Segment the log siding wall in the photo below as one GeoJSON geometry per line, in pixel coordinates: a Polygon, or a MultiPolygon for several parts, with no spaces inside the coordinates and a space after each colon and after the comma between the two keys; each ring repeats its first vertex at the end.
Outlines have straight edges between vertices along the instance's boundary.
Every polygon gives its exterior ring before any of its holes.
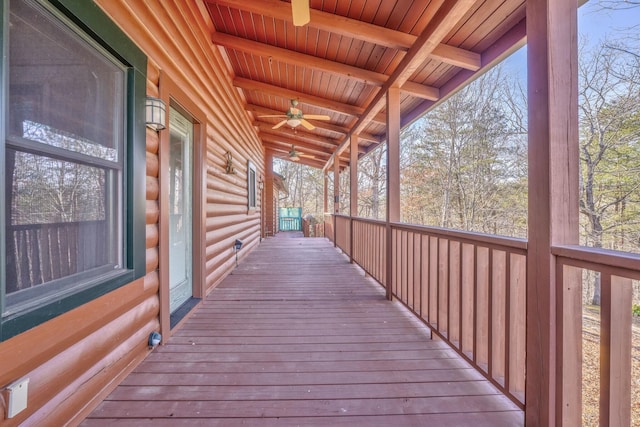
{"type": "MultiPolygon", "coordinates": [[[[206,170],[205,221],[204,290],[207,294],[232,270],[235,261],[232,243],[237,237],[245,242],[239,257],[244,257],[259,243],[261,199],[256,210],[247,208],[247,164],[249,160],[257,166],[257,177],[264,177],[264,150],[241,105],[242,101],[231,83],[231,77],[220,51],[211,44],[210,35],[213,30],[204,5],[191,0],[182,2],[128,2],[124,0],[96,0],[98,4],[148,56],[147,95],[158,97],[161,70],[206,114],[206,170]],[[226,174],[224,153],[232,152],[236,174],[226,174]]],[[[160,329],[159,269],[160,171],[158,134],[147,128],[146,183],[146,276],[0,344],[0,387],[26,376],[29,380],[28,408],[10,420],[0,417],[0,426],[77,424],[128,372],[148,354],[146,340],[151,331],[160,329]]]]}

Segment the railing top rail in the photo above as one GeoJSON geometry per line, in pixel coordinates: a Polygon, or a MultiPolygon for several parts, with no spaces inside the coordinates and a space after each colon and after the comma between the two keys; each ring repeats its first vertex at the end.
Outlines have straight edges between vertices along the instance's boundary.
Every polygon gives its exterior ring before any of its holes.
{"type": "Polygon", "coordinates": [[[566,264],[574,265],[598,271],[612,269],[621,270],[625,277],[634,278],[640,280],[640,254],[613,250],[601,248],[595,248],[576,245],[557,245],[552,247],[552,254],[567,260],[566,264]]]}
{"type": "MultiPolygon", "coordinates": [[[[492,235],[475,232],[449,229],[438,227],[393,222],[390,226],[395,229],[403,230],[444,237],[474,244],[478,243],[497,248],[502,248],[521,253],[525,253],[529,244],[526,239],[503,236],[492,235]]],[[[386,225],[386,221],[367,218],[357,217],[353,217],[354,221],[369,223],[379,225],[386,225]]],[[[337,217],[344,219],[349,219],[349,215],[337,214],[333,214],[337,217]]]]}
{"type": "Polygon", "coordinates": [[[480,243],[496,247],[500,247],[519,250],[523,252],[527,250],[528,241],[525,239],[503,236],[492,235],[475,232],[449,229],[431,226],[415,225],[400,223],[391,223],[392,228],[410,231],[416,231],[433,235],[456,239],[463,242],[476,243],[480,243]]]}

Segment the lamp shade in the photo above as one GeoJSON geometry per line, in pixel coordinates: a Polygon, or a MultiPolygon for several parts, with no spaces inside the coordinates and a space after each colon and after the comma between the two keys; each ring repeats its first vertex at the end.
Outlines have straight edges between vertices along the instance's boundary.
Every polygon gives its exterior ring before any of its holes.
{"type": "Polygon", "coordinates": [[[166,128],[165,122],[166,120],[166,107],[164,101],[158,98],[150,97],[146,97],[146,126],[156,131],[162,130],[166,128]]]}
{"type": "Polygon", "coordinates": [[[291,118],[287,120],[287,123],[289,126],[294,128],[301,124],[301,120],[296,118],[291,118]]]}

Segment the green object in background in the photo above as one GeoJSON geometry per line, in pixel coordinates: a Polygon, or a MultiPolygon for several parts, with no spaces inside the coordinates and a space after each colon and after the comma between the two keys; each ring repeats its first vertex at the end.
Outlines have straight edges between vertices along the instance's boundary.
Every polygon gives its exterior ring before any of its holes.
{"type": "Polygon", "coordinates": [[[279,208],[279,227],[280,231],[302,231],[302,207],[294,207],[292,208],[279,208]]]}

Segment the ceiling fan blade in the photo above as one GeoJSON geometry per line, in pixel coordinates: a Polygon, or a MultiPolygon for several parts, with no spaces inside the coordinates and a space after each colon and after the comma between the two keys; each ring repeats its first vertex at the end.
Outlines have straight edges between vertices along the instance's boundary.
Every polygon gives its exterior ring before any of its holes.
{"type": "Polygon", "coordinates": [[[316,128],[311,123],[304,119],[301,119],[300,122],[304,128],[305,127],[308,130],[313,130],[316,128]]]}
{"type": "Polygon", "coordinates": [[[286,118],[287,116],[283,114],[279,114],[277,115],[260,115],[257,117],[262,118],[286,118]]]}
{"type": "Polygon", "coordinates": [[[330,116],[326,115],[316,115],[308,114],[310,115],[305,114],[304,117],[305,119],[320,120],[330,120],[330,116]]]}
{"type": "Polygon", "coordinates": [[[291,0],[293,22],[294,26],[303,26],[310,22],[309,0],[291,0]]]}
{"type": "Polygon", "coordinates": [[[271,128],[273,129],[274,129],[274,130],[279,128],[283,126],[283,125],[287,123],[287,119],[283,120],[271,128]]]}
{"type": "Polygon", "coordinates": [[[314,155],[304,154],[300,154],[297,156],[301,157],[310,158],[315,158],[315,156],[314,155]]]}

